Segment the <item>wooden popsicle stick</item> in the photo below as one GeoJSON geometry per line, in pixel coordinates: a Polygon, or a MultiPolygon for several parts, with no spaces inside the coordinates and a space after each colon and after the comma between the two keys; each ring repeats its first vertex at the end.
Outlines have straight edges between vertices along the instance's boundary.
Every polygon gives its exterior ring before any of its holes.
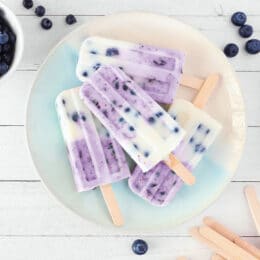
{"type": "Polygon", "coordinates": [[[100,186],[101,191],[105,202],[111,217],[114,224],[114,225],[118,226],[122,226],[124,223],[124,221],[119,207],[114,193],[112,189],[112,185],[111,184],[108,184],[100,186]]]}
{"type": "Polygon", "coordinates": [[[254,187],[252,186],[246,186],[244,191],[246,196],[251,213],[251,214],[256,226],[256,228],[259,234],[260,234],[260,203],[257,197],[257,195],[254,187]]]}
{"type": "Polygon", "coordinates": [[[185,75],[187,74],[182,74],[180,80],[180,84],[183,86],[189,87],[195,89],[199,90],[204,82],[204,80],[193,76],[185,75]]]}
{"type": "Polygon", "coordinates": [[[226,252],[232,258],[238,260],[255,260],[259,259],[257,258],[238,246],[226,238],[215,231],[211,228],[207,226],[201,226],[199,229],[200,234],[210,241],[215,244],[221,249],[226,252]]]}
{"type": "Polygon", "coordinates": [[[212,92],[216,86],[219,80],[219,75],[217,74],[211,74],[213,75],[208,76],[204,82],[202,86],[193,100],[193,102],[192,103],[197,107],[201,109],[205,106],[212,92]]]}
{"type": "Polygon", "coordinates": [[[167,159],[167,160],[164,161],[168,167],[176,173],[176,175],[180,177],[185,184],[189,185],[193,185],[195,182],[195,177],[175,156],[171,153],[167,159]]]}
{"type": "Polygon", "coordinates": [[[221,249],[216,245],[212,242],[210,241],[200,234],[199,229],[199,227],[194,227],[189,230],[191,231],[189,231],[192,236],[192,237],[201,242],[205,244],[212,250],[226,259],[230,259],[229,255],[225,251],[221,249]]]}
{"type": "Polygon", "coordinates": [[[223,258],[221,255],[217,254],[213,254],[215,255],[212,255],[211,260],[224,260],[227,258],[223,258]]]}
{"type": "Polygon", "coordinates": [[[260,250],[254,246],[242,239],[236,234],[229,230],[225,227],[210,217],[205,217],[203,221],[205,225],[209,226],[210,227],[214,230],[220,234],[225,237],[232,242],[236,244],[243,249],[256,257],[260,259],[260,250]]]}

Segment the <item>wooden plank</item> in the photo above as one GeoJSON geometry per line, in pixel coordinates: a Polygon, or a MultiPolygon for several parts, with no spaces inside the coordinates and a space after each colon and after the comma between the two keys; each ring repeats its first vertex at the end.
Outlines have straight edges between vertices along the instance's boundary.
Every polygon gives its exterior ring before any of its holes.
{"type": "MultiPolygon", "coordinates": [[[[4,183],[0,182],[0,207],[1,211],[0,218],[0,222],[3,223],[0,227],[0,236],[83,236],[136,236],[141,233],[147,237],[154,236],[165,237],[188,236],[189,227],[201,224],[203,216],[212,216],[235,233],[245,236],[258,236],[252,219],[251,218],[243,191],[244,186],[249,183],[230,183],[219,199],[211,206],[201,214],[190,221],[172,230],[161,230],[157,232],[129,231],[124,231],[120,228],[114,229],[110,229],[90,223],[73,214],[64,208],[49,196],[41,183],[4,183]]],[[[255,187],[260,192],[260,183],[256,183],[255,187]]]]}
{"type": "MultiPolygon", "coordinates": [[[[0,88],[0,125],[18,125],[24,124],[25,107],[26,105],[28,95],[34,79],[36,75],[36,71],[17,71],[5,85],[0,88]]],[[[260,104],[259,100],[260,90],[259,86],[260,82],[260,72],[238,72],[237,74],[241,87],[242,92],[245,100],[246,113],[247,119],[247,124],[250,126],[260,126],[260,104]]]]}
{"type": "MultiPolygon", "coordinates": [[[[18,127],[11,126],[7,127],[0,127],[0,159],[1,171],[0,180],[39,180],[38,174],[36,172],[32,164],[29,153],[27,148],[24,131],[24,127],[18,127]]],[[[237,173],[234,178],[235,181],[260,181],[260,174],[259,176],[260,169],[259,160],[260,148],[259,143],[260,137],[260,133],[259,128],[248,128],[248,136],[245,147],[244,153],[238,168],[237,173]]]]}
{"type": "MultiPolygon", "coordinates": [[[[78,25],[72,26],[68,26],[64,25],[64,16],[52,17],[54,25],[50,31],[43,31],[40,27],[39,22],[39,18],[35,17],[28,17],[22,16],[20,19],[24,30],[26,43],[24,56],[19,68],[22,69],[38,69],[40,65],[44,60],[49,52],[62,38],[79,25],[91,21],[97,17],[86,16],[78,17],[79,22],[78,25]]],[[[189,24],[198,29],[221,49],[229,42],[234,42],[240,45],[241,50],[238,56],[229,60],[235,69],[240,71],[244,70],[249,71],[260,71],[260,59],[257,58],[258,55],[248,55],[243,49],[244,40],[239,37],[237,32],[237,28],[231,25],[228,17],[208,18],[181,16],[177,18],[189,24]],[[228,38],[226,37],[228,33],[228,38]]],[[[255,28],[255,32],[254,37],[260,38],[260,17],[253,17],[249,18],[255,28]]]]}
{"type": "MultiPolygon", "coordinates": [[[[202,0],[193,1],[185,0],[165,0],[161,1],[153,0],[133,0],[129,1],[125,0],[116,1],[112,0],[77,0],[75,4],[71,4],[71,1],[67,0],[61,1],[55,1],[41,0],[41,4],[47,7],[47,14],[57,15],[70,13],[79,14],[90,14],[88,15],[105,14],[126,11],[141,11],[156,12],[165,14],[192,15],[190,14],[203,15],[226,15],[231,14],[237,9],[245,11],[247,14],[256,15],[260,14],[260,3],[254,0],[254,4],[248,4],[248,0],[236,0],[236,8],[234,8],[234,4],[230,1],[230,2],[223,0],[210,0],[206,1],[202,0]]],[[[22,7],[21,1],[13,0],[3,0],[7,5],[14,10],[16,14],[33,14],[32,10],[28,11],[22,7]]]]}
{"type": "MultiPolygon", "coordinates": [[[[25,259],[30,260],[34,259],[41,260],[58,260],[56,259],[68,260],[74,259],[81,260],[102,260],[106,259],[117,260],[139,260],[140,256],[134,255],[131,249],[131,244],[137,237],[126,238],[124,237],[44,237],[0,237],[0,259],[16,260],[25,259]]],[[[188,257],[193,260],[210,259],[211,252],[204,246],[199,244],[191,238],[152,238],[144,238],[147,242],[149,246],[148,252],[140,258],[143,260],[149,260],[153,259],[166,260],[171,260],[184,253],[188,257]]]]}

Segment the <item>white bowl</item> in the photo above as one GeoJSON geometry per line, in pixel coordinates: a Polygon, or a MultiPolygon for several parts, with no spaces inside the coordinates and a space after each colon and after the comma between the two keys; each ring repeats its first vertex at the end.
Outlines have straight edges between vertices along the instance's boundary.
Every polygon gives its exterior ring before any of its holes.
{"type": "Polygon", "coordinates": [[[24,37],[21,25],[18,19],[12,11],[1,2],[0,3],[0,11],[2,11],[6,20],[10,25],[13,31],[16,35],[16,42],[14,58],[10,68],[8,72],[1,77],[0,78],[0,86],[1,86],[3,82],[7,80],[9,77],[16,69],[22,57],[23,52],[24,48],[24,37]]]}

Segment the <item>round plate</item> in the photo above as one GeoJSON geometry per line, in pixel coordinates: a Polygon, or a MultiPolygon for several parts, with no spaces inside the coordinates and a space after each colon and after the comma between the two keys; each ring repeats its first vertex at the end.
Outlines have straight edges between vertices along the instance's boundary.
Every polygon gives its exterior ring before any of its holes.
{"type": "MultiPolygon", "coordinates": [[[[197,178],[196,184],[191,187],[184,187],[169,206],[160,208],[151,205],[130,191],[127,184],[127,180],[112,184],[125,219],[124,229],[148,231],[155,230],[169,229],[197,214],[211,204],[220,194],[233,176],[243,148],[245,136],[244,106],[239,87],[233,71],[222,52],[211,43],[198,31],[172,18],[146,13],[124,13],[100,18],[93,22],[85,25],[70,34],[57,45],[47,58],[40,70],[31,92],[27,109],[27,122],[26,126],[28,143],[32,158],[41,178],[49,191],[63,204],[79,215],[90,221],[109,226],[113,226],[99,189],[87,192],[77,193],[72,178],[71,169],[69,164],[56,113],[54,104],[56,96],[63,90],[81,85],[75,74],[75,69],[78,57],[78,50],[83,40],[90,35],[96,35],[182,50],[186,53],[186,59],[184,73],[201,77],[205,77],[211,73],[220,73],[221,81],[208,103],[206,111],[224,125],[219,137],[194,171],[197,178]]],[[[195,94],[194,90],[180,87],[177,95],[189,99],[195,94]]]]}

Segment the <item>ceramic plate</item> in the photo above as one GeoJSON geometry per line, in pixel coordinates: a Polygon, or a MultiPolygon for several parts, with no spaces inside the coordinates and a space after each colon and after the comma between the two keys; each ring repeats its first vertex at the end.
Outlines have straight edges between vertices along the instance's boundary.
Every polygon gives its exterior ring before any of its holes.
{"type": "MultiPolygon", "coordinates": [[[[27,109],[27,121],[26,128],[29,147],[33,161],[42,180],[48,189],[62,204],[87,220],[103,225],[112,226],[112,224],[99,189],[87,192],[77,193],[72,178],[71,169],[67,157],[54,105],[56,96],[63,90],[81,85],[75,74],[75,69],[78,57],[78,50],[83,40],[90,35],[97,35],[181,50],[185,52],[187,57],[183,73],[202,77],[217,72],[221,75],[221,81],[207,105],[206,111],[223,124],[223,131],[209,151],[194,171],[197,178],[197,184],[191,187],[184,187],[177,195],[173,202],[165,208],[159,208],[151,205],[134,194],[129,189],[126,180],[112,185],[125,218],[125,225],[122,229],[135,230],[156,230],[169,229],[199,213],[213,202],[220,194],[233,176],[243,148],[245,136],[244,106],[239,87],[233,71],[223,53],[217,48],[198,31],[174,19],[168,17],[144,13],[124,13],[100,18],[95,21],[85,25],[70,34],[57,45],[47,58],[41,68],[31,91],[27,109]]],[[[181,86],[178,91],[178,96],[190,99],[195,95],[195,91],[181,86]]]]}

